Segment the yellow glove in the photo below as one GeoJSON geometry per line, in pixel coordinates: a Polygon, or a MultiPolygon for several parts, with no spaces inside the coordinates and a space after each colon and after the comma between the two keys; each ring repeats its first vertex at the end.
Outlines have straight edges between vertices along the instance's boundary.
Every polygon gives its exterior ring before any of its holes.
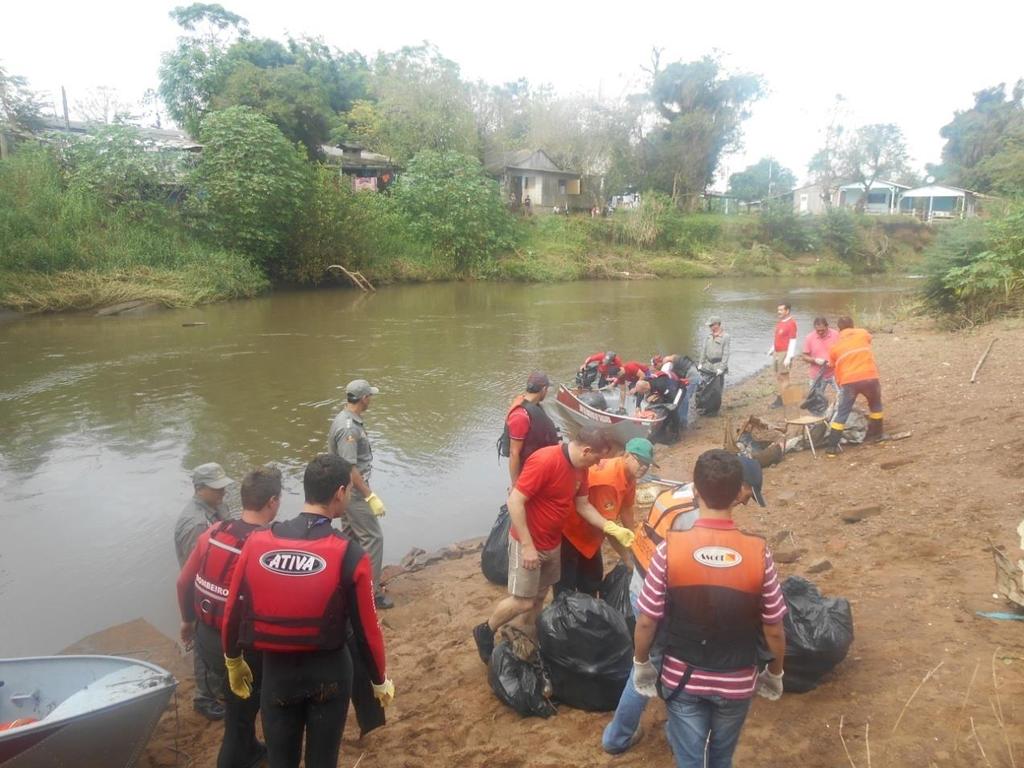
{"type": "Polygon", "coordinates": [[[603,527],[603,532],[617,540],[623,547],[630,548],[635,539],[635,534],[631,530],[619,525],[613,521],[607,521],[603,527]]]}
{"type": "Polygon", "coordinates": [[[252,691],[253,677],[252,671],[242,656],[232,658],[225,655],[225,663],[228,673],[230,690],[240,699],[248,699],[252,691]]]}
{"type": "Polygon", "coordinates": [[[380,704],[382,708],[386,708],[394,698],[395,694],[395,687],[391,679],[386,678],[382,684],[371,683],[374,695],[380,704]]]}
{"type": "Polygon", "coordinates": [[[383,517],[386,513],[386,509],[383,502],[376,493],[372,493],[365,498],[373,514],[377,517],[383,517]]]}

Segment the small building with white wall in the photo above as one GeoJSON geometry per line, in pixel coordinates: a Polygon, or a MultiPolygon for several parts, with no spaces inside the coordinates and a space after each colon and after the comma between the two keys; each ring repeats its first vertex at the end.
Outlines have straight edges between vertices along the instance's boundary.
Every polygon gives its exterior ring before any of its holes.
{"type": "Polygon", "coordinates": [[[977,215],[977,202],[980,195],[966,189],[942,185],[933,184],[904,191],[900,197],[899,212],[905,214],[913,214],[926,221],[941,219],[971,218],[977,215]]]}

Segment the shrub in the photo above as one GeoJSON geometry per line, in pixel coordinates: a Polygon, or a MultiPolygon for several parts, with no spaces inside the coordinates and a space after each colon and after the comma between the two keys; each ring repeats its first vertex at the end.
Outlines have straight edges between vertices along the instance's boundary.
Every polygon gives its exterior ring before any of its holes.
{"type": "Polygon", "coordinates": [[[500,197],[497,183],[487,177],[477,158],[451,151],[423,150],[411,160],[405,173],[400,176],[394,188],[394,201],[418,240],[430,247],[436,256],[448,261],[457,274],[468,274],[472,268],[486,264],[496,253],[513,245],[513,222],[500,197]]]}
{"type": "Polygon", "coordinates": [[[313,194],[313,174],[302,150],[290,143],[280,130],[261,115],[248,107],[239,106],[212,113],[204,119],[201,137],[204,147],[201,160],[191,176],[192,195],[188,199],[189,209],[196,226],[218,246],[247,253],[274,274],[286,273],[284,246],[293,235],[301,213],[313,194]]]}
{"type": "Polygon", "coordinates": [[[787,204],[769,207],[761,213],[761,231],[759,239],[761,243],[788,254],[804,253],[813,250],[817,244],[812,221],[806,217],[798,217],[787,204]]]}

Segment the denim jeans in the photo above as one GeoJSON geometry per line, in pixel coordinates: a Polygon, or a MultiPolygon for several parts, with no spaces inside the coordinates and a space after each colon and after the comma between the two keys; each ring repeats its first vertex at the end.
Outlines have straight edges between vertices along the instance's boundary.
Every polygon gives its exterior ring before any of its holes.
{"type": "Polygon", "coordinates": [[[666,703],[668,718],[666,725],[666,735],[673,752],[677,768],[731,768],[733,755],[751,703],[751,699],[731,700],[716,696],[695,696],[681,691],[670,701],[666,703]]]}
{"type": "MultiPolygon", "coordinates": [[[[618,754],[626,751],[629,747],[629,743],[637,729],[642,715],[649,699],[641,695],[636,691],[631,673],[624,688],[612,720],[604,730],[602,738],[602,745],[605,751],[612,754],[618,754]]],[[[633,572],[630,584],[630,599],[635,617],[639,615],[637,601],[643,585],[643,579],[638,569],[633,572]]],[[[660,669],[663,648],[660,635],[656,637],[650,653],[650,659],[656,668],[660,669]]]]}

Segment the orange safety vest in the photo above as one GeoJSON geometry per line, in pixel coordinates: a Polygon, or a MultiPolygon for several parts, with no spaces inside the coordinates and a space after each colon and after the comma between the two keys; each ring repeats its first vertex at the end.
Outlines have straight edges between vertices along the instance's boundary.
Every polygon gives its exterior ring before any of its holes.
{"type": "Polygon", "coordinates": [[[648,514],[647,519],[641,522],[635,531],[636,536],[631,549],[636,563],[641,572],[645,576],[658,546],[666,539],[668,533],[680,515],[693,512],[692,518],[696,520],[696,503],[692,484],[687,484],[665,490],[657,497],[648,514]]]}
{"type": "MultiPolygon", "coordinates": [[[[588,470],[588,500],[603,517],[609,520],[615,520],[619,515],[623,507],[631,504],[635,494],[636,481],[629,474],[625,464],[625,456],[603,460],[588,470]]],[[[605,534],[583,519],[575,510],[569,515],[562,535],[583,555],[588,558],[594,557],[600,549],[605,534]]]]}
{"type": "Polygon", "coordinates": [[[880,378],[871,347],[872,336],[868,331],[858,328],[848,328],[840,331],[838,338],[829,351],[830,362],[835,371],[835,382],[840,386],[866,380],[880,378]]]}
{"type": "Polygon", "coordinates": [[[669,531],[667,550],[667,653],[695,667],[708,670],[727,671],[755,664],[761,628],[761,607],[766,555],[766,544],[764,538],[744,533],[734,528],[724,529],[696,525],[688,531],[669,531]]]}

